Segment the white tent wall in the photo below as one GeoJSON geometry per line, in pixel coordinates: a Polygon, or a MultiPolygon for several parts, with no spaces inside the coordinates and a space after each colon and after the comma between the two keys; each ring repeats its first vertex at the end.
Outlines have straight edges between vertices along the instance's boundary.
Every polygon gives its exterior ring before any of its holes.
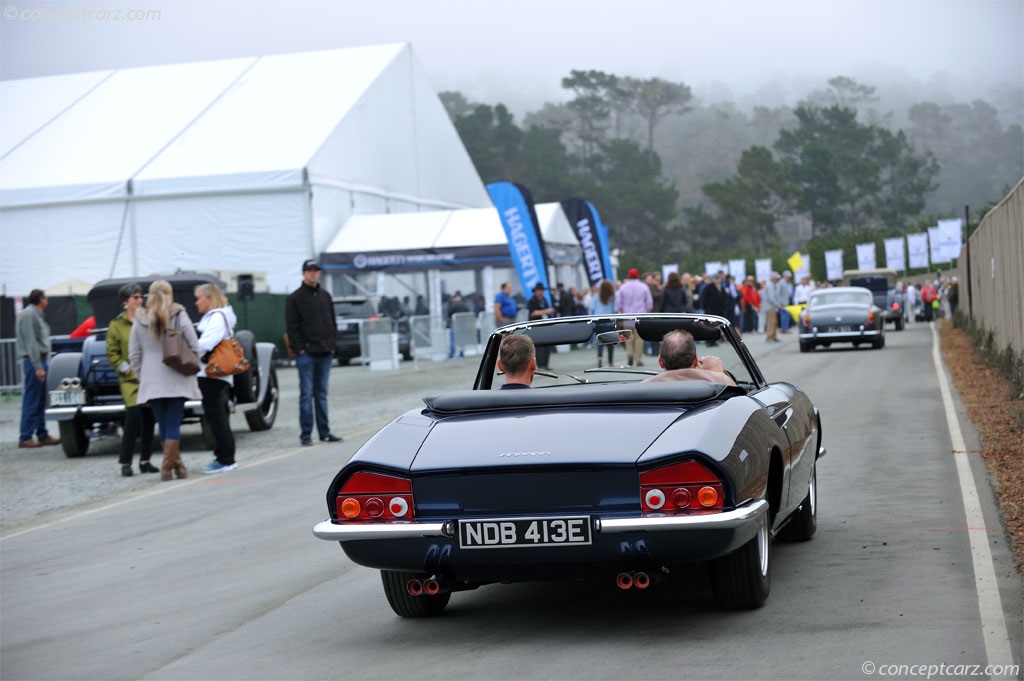
{"type": "MultiPolygon", "coordinates": [[[[124,212],[124,201],[3,210],[0,214],[0,271],[0,293],[11,296],[27,295],[34,288],[43,288],[73,276],[92,282],[110,277],[124,212]]],[[[130,246],[126,238],[122,244],[115,276],[128,273],[130,246]]]]}
{"type": "Polygon", "coordinates": [[[137,224],[136,230],[139,246],[137,273],[176,270],[215,270],[266,271],[269,293],[285,293],[295,289],[301,278],[301,263],[310,255],[310,239],[307,210],[308,198],[304,190],[286,192],[233,194],[142,200],[134,202],[137,224]]]}

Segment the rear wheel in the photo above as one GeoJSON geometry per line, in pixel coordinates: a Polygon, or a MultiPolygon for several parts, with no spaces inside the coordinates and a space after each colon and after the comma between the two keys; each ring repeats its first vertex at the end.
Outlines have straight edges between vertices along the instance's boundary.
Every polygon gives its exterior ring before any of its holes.
{"type": "Polygon", "coordinates": [[[382,570],[381,575],[384,591],[389,604],[395,613],[400,616],[410,618],[431,617],[440,614],[448,604],[451,594],[447,592],[430,595],[422,595],[414,596],[408,593],[407,585],[410,579],[424,579],[427,575],[411,572],[382,570]]]}
{"type": "Polygon", "coordinates": [[[799,343],[800,352],[804,353],[809,352],[813,349],[813,345],[809,342],[803,341],[801,340],[799,343]]]}
{"type": "Polygon", "coordinates": [[[258,408],[245,412],[245,417],[251,431],[262,431],[271,429],[277,417],[279,396],[278,381],[275,368],[271,366],[266,393],[258,408]]]}
{"type": "Polygon", "coordinates": [[[875,349],[880,349],[884,347],[885,343],[884,335],[880,336],[872,342],[872,347],[875,349]]]}
{"type": "Polygon", "coordinates": [[[88,429],[79,415],[71,419],[58,422],[62,448],[67,458],[77,458],[86,456],[90,442],[88,429]]]}
{"type": "Polygon", "coordinates": [[[770,591],[770,551],[771,539],[769,529],[769,514],[764,512],[756,535],[738,550],[712,562],[710,566],[713,592],[717,601],[722,607],[730,609],[751,609],[759,607],[766,601],[770,591]]]}
{"type": "Polygon", "coordinates": [[[778,536],[785,541],[798,542],[809,541],[816,532],[816,463],[812,468],[807,495],[778,536]]]}
{"type": "Polygon", "coordinates": [[[903,331],[905,323],[903,317],[898,317],[895,322],[895,331],[903,331]]]}

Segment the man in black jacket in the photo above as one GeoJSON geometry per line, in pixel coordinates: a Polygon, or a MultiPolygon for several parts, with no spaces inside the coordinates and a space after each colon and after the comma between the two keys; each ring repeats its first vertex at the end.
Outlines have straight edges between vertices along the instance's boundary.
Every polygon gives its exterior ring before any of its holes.
{"type": "Polygon", "coordinates": [[[290,346],[296,357],[296,364],[299,375],[299,389],[300,439],[302,445],[311,446],[314,410],[319,437],[322,442],[341,442],[342,438],[331,433],[328,421],[327,399],[328,383],[336,347],[336,326],[331,295],[319,285],[321,269],[316,259],[310,259],[303,263],[302,271],[303,281],[301,286],[289,296],[286,302],[286,323],[290,346]]]}

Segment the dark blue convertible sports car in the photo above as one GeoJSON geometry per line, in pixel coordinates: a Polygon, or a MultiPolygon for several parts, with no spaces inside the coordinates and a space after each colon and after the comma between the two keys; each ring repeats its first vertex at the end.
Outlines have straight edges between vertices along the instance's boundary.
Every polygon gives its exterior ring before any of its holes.
{"type": "Polygon", "coordinates": [[[398,616],[415,617],[439,615],[453,593],[491,583],[539,580],[601,579],[622,589],[645,589],[678,576],[687,565],[706,564],[715,598],[724,608],[756,608],[769,597],[772,539],[809,540],[816,530],[816,461],[823,453],[819,413],[799,387],[765,379],[736,330],[723,318],[703,315],[649,314],[572,317],[514,324],[497,329],[489,339],[472,389],[426,397],[424,406],[405,413],[378,431],[336,475],[327,492],[328,518],[312,528],[315,537],[338,542],[354,563],[380,570],[386,599],[398,616]],[[658,341],[673,329],[686,329],[697,341],[698,353],[719,356],[729,378],[722,382],[703,380],[647,380],[662,373],[654,357],[644,357],[645,366],[626,366],[626,345],[644,340],[658,341]],[[505,379],[496,366],[500,341],[508,334],[528,334],[538,348],[552,348],[549,370],[537,372],[530,390],[499,390],[505,379]],[[607,362],[597,360],[610,349],[615,353],[607,362]]]}

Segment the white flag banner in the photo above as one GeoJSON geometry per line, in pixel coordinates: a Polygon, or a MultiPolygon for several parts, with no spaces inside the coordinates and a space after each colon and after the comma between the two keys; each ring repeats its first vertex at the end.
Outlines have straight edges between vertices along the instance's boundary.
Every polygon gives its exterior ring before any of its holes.
{"type": "Polygon", "coordinates": [[[938,224],[940,248],[943,257],[948,261],[959,258],[962,244],[961,239],[962,222],[959,218],[949,220],[940,220],[938,224]]]}
{"type": "Polygon", "coordinates": [[[726,269],[725,265],[719,261],[705,261],[705,274],[710,277],[712,277],[720,271],[725,271],[726,269]]]}
{"type": "Polygon", "coordinates": [[[728,263],[729,267],[728,271],[736,283],[742,282],[746,277],[746,265],[744,259],[730,259],[728,263]]]}
{"type": "Polygon", "coordinates": [[[833,281],[838,281],[842,279],[843,261],[842,263],[843,253],[842,249],[825,251],[826,275],[827,279],[833,281]]]}
{"type": "Polygon", "coordinates": [[[800,282],[805,277],[810,278],[810,255],[801,253],[801,260],[802,260],[800,268],[794,272],[794,282],[800,282]]]}
{"type": "Polygon", "coordinates": [[[891,269],[898,272],[902,272],[906,271],[904,244],[903,236],[884,240],[887,268],[891,269]]]}
{"type": "Polygon", "coordinates": [[[662,280],[666,282],[670,273],[674,272],[678,273],[679,269],[679,264],[662,264],[662,280]]]}
{"type": "Polygon", "coordinates": [[[876,250],[874,242],[870,243],[857,244],[856,248],[858,264],[858,269],[876,269],[876,250]]]}
{"type": "Polygon", "coordinates": [[[912,269],[929,268],[929,260],[928,237],[927,233],[919,233],[906,235],[909,259],[909,267],[912,269]]]}
{"type": "Polygon", "coordinates": [[[928,227],[929,254],[932,265],[950,262],[943,256],[939,227],[928,227]]]}
{"type": "Polygon", "coordinates": [[[770,282],[771,266],[771,259],[755,259],[755,276],[758,283],[765,282],[770,282]]]}

